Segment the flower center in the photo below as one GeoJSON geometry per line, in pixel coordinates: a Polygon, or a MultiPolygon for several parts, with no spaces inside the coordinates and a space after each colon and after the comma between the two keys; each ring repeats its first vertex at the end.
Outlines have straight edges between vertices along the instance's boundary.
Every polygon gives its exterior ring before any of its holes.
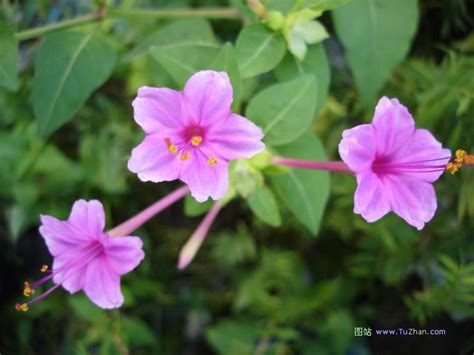
{"type": "Polygon", "coordinates": [[[204,137],[204,132],[202,128],[198,126],[192,126],[185,128],[185,129],[183,133],[183,137],[186,142],[190,142],[192,146],[198,147],[203,141],[204,137]]]}

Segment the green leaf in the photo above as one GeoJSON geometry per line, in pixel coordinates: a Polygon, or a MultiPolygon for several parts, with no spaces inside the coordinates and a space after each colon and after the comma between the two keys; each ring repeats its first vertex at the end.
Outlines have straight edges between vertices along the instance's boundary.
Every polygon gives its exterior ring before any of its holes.
{"type": "Polygon", "coordinates": [[[330,68],[324,48],[325,47],[321,44],[308,46],[308,50],[303,61],[299,60],[289,53],[284,58],[280,64],[275,68],[275,73],[279,81],[287,81],[299,77],[304,77],[312,73],[316,78],[318,87],[315,116],[317,116],[326,99],[329,87],[330,79],[330,68]]]}
{"type": "Polygon", "coordinates": [[[173,47],[179,45],[216,46],[217,44],[216,38],[210,25],[205,19],[193,18],[191,19],[185,19],[174,21],[151,33],[130,52],[124,56],[123,61],[128,61],[147,54],[151,47],[156,46],[166,47],[168,45],[173,47]]]}
{"type": "Polygon", "coordinates": [[[264,222],[272,226],[276,227],[281,225],[281,219],[279,210],[278,205],[274,196],[271,190],[267,187],[263,186],[255,190],[250,196],[247,201],[250,208],[255,215],[264,222]]]}
{"type": "MultiPolygon", "coordinates": [[[[277,193],[299,222],[308,228],[311,233],[315,235],[318,233],[326,205],[329,195],[329,175],[327,172],[303,169],[294,169],[287,174],[275,175],[269,177],[277,193]]],[[[278,147],[278,153],[283,156],[305,159],[322,160],[326,159],[323,147],[318,139],[310,133],[306,133],[290,145],[278,147]]]]}
{"type": "Polygon", "coordinates": [[[143,321],[137,318],[125,318],[122,323],[121,331],[125,340],[127,345],[132,346],[152,346],[157,344],[157,336],[149,326],[143,321]]]}
{"type": "Polygon", "coordinates": [[[202,203],[197,202],[189,193],[185,198],[184,201],[184,212],[186,216],[193,217],[199,216],[203,214],[209,210],[212,206],[214,202],[210,199],[202,203]]]}
{"type": "Polygon", "coordinates": [[[370,104],[388,79],[396,66],[406,57],[417,28],[418,20],[418,7],[417,0],[400,0],[396,1],[386,0],[353,0],[351,3],[334,11],[333,16],[335,23],[336,31],[344,46],[348,62],[354,76],[356,84],[362,98],[366,104],[370,104]]]}
{"type": "Polygon", "coordinates": [[[243,28],[239,35],[236,43],[237,59],[242,77],[249,78],[272,70],[281,60],[285,53],[285,44],[283,38],[279,34],[269,31],[265,25],[261,24],[254,24],[243,28]]]}
{"type": "Polygon", "coordinates": [[[219,52],[219,47],[212,45],[196,45],[178,44],[161,47],[157,46],[151,48],[150,53],[168,72],[180,87],[184,86],[184,85],[191,75],[200,70],[209,69],[211,63],[213,63],[219,52]]]}
{"type": "Polygon", "coordinates": [[[265,142],[270,145],[281,145],[289,143],[293,141],[305,132],[315,117],[314,115],[317,104],[316,99],[318,89],[315,76],[308,76],[304,78],[298,78],[289,82],[276,84],[269,87],[260,92],[250,101],[246,111],[246,116],[262,127],[265,134],[265,142]]]}
{"type": "Polygon", "coordinates": [[[238,104],[240,100],[242,87],[242,82],[236,58],[236,53],[231,43],[226,43],[222,48],[219,53],[217,57],[212,65],[212,69],[219,71],[223,71],[227,72],[230,78],[233,89],[233,105],[238,104]]]}
{"type": "Polygon", "coordinates": [[[210,327],[206,332],[206,338],[215,350],[220,354],[228,354],[232,355],[243,354],[253,354],[254,345],[258,339],[260,331],[255,323],[249,323],[228,321],[224,321],[210,327]]]}
{"type": "Polygon", "coordinates": [[[62,31],[46,36],[38,51],[35,63],[35,72],[32,91],[33,108],[41,134],[48,135],[65,123],[69,121],[78,109],[82,106],[89,96],[109,78],[115,65],[116,57],[116,50],[108,41],[97,34],[81,31],[62,31]]]}
{"type": "Polygon", "coordinates": [[[7,24],[0,22],[0,87],[4,87],[11,90],[15,90],[18,84],[17,79],[17,69],[18,51],[18,47],[14,31],[7,24]]]}

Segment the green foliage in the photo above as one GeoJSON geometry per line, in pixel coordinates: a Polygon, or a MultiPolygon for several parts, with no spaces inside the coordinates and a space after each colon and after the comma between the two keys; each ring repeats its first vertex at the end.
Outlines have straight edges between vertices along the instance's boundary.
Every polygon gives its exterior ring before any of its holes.
{"type": "Polygon", "coordinates": [[[83,31],[65,31],[47,35],[38,52],[35,63],[35,75],[33,81],[32,96],[33,106],[40,132],[44,135],[48,135],[65,123],[69,121],[75,113],[84,103],[93,91],[103,84],[110,76],[116,62],[116,54],[113,46],[108,40],[93,32],[83,31]],[[51,53],[56,53],[52,57],[51,53]]]}
{"type": "Polygon", "coordinates": [[[265,143],[273,146],[286,144],[293,141],[304,133],[314,119],[314,113],[316,106],[316,102],[315,98],[318,88],[314,77],[310,76],[308,77],[295,79],[289,82],[275,84],[265,89],[259,93],[250,101],[246,111],[246,116],[262,127],[265,137],[265,143]]]}
{"type": "Polygon", "coordinates": [[[317,116],[326,100],[327,93],[329,88],[330,78],[330,70],[327,58],[323,45],[319,44],[310,46],[303,61],[300,61],[290,54],[288,53],[279,65],[275,69],[275,74],[280,81],[286,81],[298,77],[305,77],[309,75],[314,75],[316,79],[318,88],[317,92],[315,116],[317,116]]]}
{"type": "Polygon", "coordinates": [[[7,24],[0,22],[0,53],[3,53],[0,57],[0,87],[4,87],[10,89],[16,89],[17,85],[17,64],[18,56],[17,43],[14,36],[14,32],[7,24]]]}
{"type": "Polygon", "coordinates": [[[247,201],[250,208],[255,215],[263,221],[268,224],[272,226],[276,227],[281,225],[281,219],[278,205],[276,200],[272,192],[269,188],[263,186],[258,188],[252,193],[247,201]]]}
{"type": "MultiPolygon", "coordinates": [[[[271,176],[270,179],[278,194],[284,203],[290,210],[293,214],[295,218],[299,221],[314,235],[318,233],[324,212],[325,206],[329,196],[329,174],[325,172],[309,170],[299,170],[295,169],[287,173],[271,176]]],[[[322,146],[318,139],[311,134],[306,133],[298,139],[289,145],[278,147],[278,153],[284,156],[289,156],[304,159],[325,160],[325,154],[322,146]]]]}
{"type": "Polygon", "coordinates": [[[408,52],[418,24],[418,9],[417,0],[402,0],[398,1],[384,0],[354,0],[347,5],[335,10],[333,14],[337,33],[344,46],[348,63],[353,73],[355,81],[363,101],[367,104],[371,104],[374,100],[376,95],[390,76],[395,67],[404,59],[408,52]]]}
{"type": "Polygon", "coordinates": [[[186,19],[174,21],[156,30],[151,33],[138,43],[136,47],[125,55],[123,59],[125,62],[141,56],[147,55],[150,48],[156,46],[160,47],[164,51],[168,47],[172,48],[176,46],[202,46],[209,47],[216,46],[217,42],[215,36],[209,23],[205,20],[197,18],[193,18],[189,19],[186,19]]]}
{"type": "Polygon", "coordinates": [[[414,317],[420,321],[425,322],[427,318],[436,314],[443,310],[455,315],[474,316],[474,263],[458,263],[452,258],[446,255],[441,255],[438,262],[432,267],[438,269],[435,272],[439,273],[438,280],[430,287],[421,291],[416,292],[412,297],[405,299],[414,317]]]}
{"type": "Polygon", "coordinates": [[[281,60],[285,54],[285,45],[283,39],[280,35],[270,32],[264,25],[258,24],[253,24],[244,28],[240,33],[236,43],[237,58],[241,74],[243,78],[249,78],[269,71],[275,67],[281,60]]]}

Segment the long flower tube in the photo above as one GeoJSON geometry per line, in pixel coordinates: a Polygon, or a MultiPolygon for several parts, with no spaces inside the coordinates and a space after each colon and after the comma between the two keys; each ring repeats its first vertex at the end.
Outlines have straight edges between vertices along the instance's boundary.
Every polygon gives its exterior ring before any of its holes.
{"type": "Polygon", "coordinates": [[[181,270],[187,267],[192,261],[207,235],[209,230],[222,207],[221,203],[215,202],[202,221],[198,227],[188,240],[181,250],[179,255],[178,268],[181,270]]]}
{"type": "Polygon", "coordinates": [[[51,280],[55,284],[40,295],[28,302],[15,304],[18,311],[26,311],[34,304],[42,300],[61,285],[71,294],[83,290],[91,301],[105,309],[121,307],[124,300],[120,286],[120,277],[136,268],[144,257],[143,244],[139,237],[130,236],[135,230],[160,212],[185,196],[190,191],[186,185],[172,192],[125,222],[105,233],[105,214],[102,204],[96,200],[79,200],[74,203],[70,216],[65,222],[51,216],[41,215],[41,224],[39,231],[53,257],[52,271],[45,264],[41,268],[41,272],[48,274],[32,284],[24,282],[23,296],[29,297],[33,295],[38,287],[51,280]]]}

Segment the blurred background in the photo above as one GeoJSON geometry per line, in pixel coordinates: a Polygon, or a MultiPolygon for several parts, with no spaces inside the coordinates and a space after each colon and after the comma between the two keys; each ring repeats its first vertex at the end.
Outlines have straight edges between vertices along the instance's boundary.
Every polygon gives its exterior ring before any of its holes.
{"type": "MultiPolygon", "coordinates": [[[[474,353],[474,172],[466,170],[453,176],[445,174],[436,185],[439,212],[420,234],[392,214],[371,225],[352,212],[355,180],[345,175],[331,174],[331,192],[319,234],[315,238],[282,208],[283,227],[271,228],[252,215],[244,201],[235,200],[222,211],[193,263],[181,273],[176,268],[178,251],[202,218],[179,202],[134,233],[144,239],[146,256],[139,268],[122,279],[125,304],[120,310],[105,311],[95,306],[81,293],[71,296],[61,288],[25,313],[15,311],[14,304],[22,299],[23,281],[39,279],[41,265],[52,261],[38,230],[40,213],[66,218],[75,199],[101,199],[106,209],[108,227],[116,225],[180,185],[142,183],[125,168],[131,150],[143,137],[133,119],[131,103],[140,85],[178,87],[158,63],[147,57],[126,60],[137,42],[168,22],[164,20],[134,18],[114,22],[110,37],[120,39],[122,56],[108,81],[88,99],[72,120],[46,139],[39,135],[30,101],[34,56],[40,42],[36,39],[21,42],[19,55],[20,85],[17,91],[0,90],[0,354],[22,354],[464,354],[474,353]],[[445,329],[443,336],[375,336],[374,329],[445,329]],[[372,328],[372,336],[356,336],[354,327],[372,328]]],[[[397,67],[382,93],[400,99],[414,115],[418,126],[428,128],[449,148],[474,151],[474,2],[467,0],[419,0],[420,18],[417,33],[407,59],[397,67]]],[[[370,119],[374,110],[361,104],[337,36],[323,42],[332,71],[329,93],[312,131],[323,141],[328,157],[338,159],[337,146],[343,130],[370,119]]],[[[47,0],[3,1],[0,6],[0,19],[15,22],[18,31],[89,13],[96,5],[93,1],[47,0]]],[[[122,1],[136,6],[160,8],[223,6],[236,5],[221,0],[122,1]]],[[[235,20],[211,20],[212,29],[220,41],[235,41],[242,24],[235,20]]],[[[331,35],[335,33],[330,12],[321,19],[331,35]]],[[[250,83],[244,90],[244,96],[253,93],[250,83]]],[[[271,80],[271,72],[261,80],[271,80]]]]}

